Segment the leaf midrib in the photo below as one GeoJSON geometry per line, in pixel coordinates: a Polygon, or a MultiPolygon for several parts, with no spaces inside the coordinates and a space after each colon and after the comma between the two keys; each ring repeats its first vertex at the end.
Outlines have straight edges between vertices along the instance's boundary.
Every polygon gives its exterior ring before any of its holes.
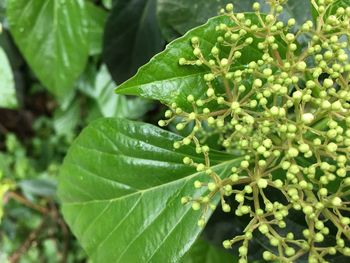
{"type": "MultiPolygon", "coordinates": [[[[189,180],[201,174],[203,174],[203,172],[197,172],[195,173],[187,176],[173,181],[168,182],[164,184],[145,189],[129,194],[120,197],[109,199],[97,200],[93,200],[81,202],[66,202],[62,205],[66,206],[70,206],[81,205],[98,203],[109,202],[114,202],[125,199],[132,196],[139,194],[143,195],[144,193],[155,190],[155,189],[165,187],[170,185],[175,184],[182,180],[188,181],[189,180]]],[[[242,160],[244,158],[238,158],[226,161],[211,167],[213,168],[211,169],[219,168],[222,166],[229,165],[227,164],[232,163],[236,161],[242,160]]]]}

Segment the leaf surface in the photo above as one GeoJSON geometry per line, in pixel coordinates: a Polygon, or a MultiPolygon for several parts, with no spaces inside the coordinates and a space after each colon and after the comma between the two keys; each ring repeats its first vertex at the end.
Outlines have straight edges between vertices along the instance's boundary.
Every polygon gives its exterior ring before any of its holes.
{"type": "Polygon", "coordinates": [[[17,107],[18,105],[17,99],[16,96],[15,86],[13,73],[8,59],[6,54],[4,50],[0,47],[0,107],[8,108],[12,109],[17,107]]]}
{"type": "MultiPolygon", "coordinates": [[[[209,68],[202,66],[180,66],[178,62],[181,57],[188,59],[195,59],[192,46],[190,42],[191,38],[195,36],[200,38],[200,47],[204,56],[208,57],[213,46],[216,44],[217,38],[221,33],[216,32],[215,27],[221,23],[233,24],[227,16],[220,16],[211,19],[205,24],[190,31],[182,37],[174,41],[167,46],[166,50],[157,55],[147,64],[139,69],[135,76],[122,84],[117,88],[116,92],[120,94],[136,95],[147,98],[159,100],[167,105],[174,102],[185,108],[192,108],[192,104],[187,102],[186,98],[189,94],[193,94],[196,99],[202,97],[206,90],[207,86],[203,78],[204,74],[209,73],[209,68]]],[[[253,44],[242,49],[242,56],[236,62],[234,66],[238,67],[242,67],[252,61],[261,58],[262,52],[253,44]]],[[[223,48],[222,53],[227,56],[229,51],[228,48],[223,48]]],[[[245,15],[255,20],[255,15],[251,14],[245,15]]]]}
{"type": "MultiPolygon", "coordinates": [[[[190,1],[186,0],[179,0],[175,1],[171,0],[158,0],[157,9],[157,15],[161,30],[164,37],[169,41],[173,40],[185,34],[189,30],[202,24],[206,23],[208,19],[219,14],[219,10],[232,1],[228,0],[219,0],[215,1],[199,0],[190,1]]],[[[247,1],[239,1],[244,3],[247,1]]]]}
{"type": "Polygon", "coordinates": [[[227,263],[238,262],[238,258],[230,254],[222,248],[218,248],[210,244],[207,241],[200,239],[195,242],[195,243],[191,248],[190,250],[181,261],[181,263],[219,263],[217,262],[223,263],[227,263]]]}
{"type": "MultiPolygon", "coordinates": [[[[193,211],[189,205],[185,206],[180,203],[181,196],[199,196],[203,193],[203,189],[197,189],[192,186],[195,179],[205,181],[208,176],[194,171],[191,167],[185,166],[182,162],[183,156],[191,156],[197,163],[203,160],[196,154],[193,147],[188,146],[176,151],[172,148],[173,142],[182,138],[176,135],[147,124],[129,121],[122,119],[102,119],[92,123],[83,131],[71,148],[66,158],[61,171],[58,194],[62,202],[62,209],[64,216],[70,227],[88,254],[94,262],[177,262],[186,253],[201,231],[196,222],[202,214],[198,211],[193,211]]],[[[222,177],[230,175],[230,168],[238,163],[241,159],[222,153],[212,151],[211,156],[214,168],[222,177]]]]}
{"type": "Polygon", "coordinates": [[[136,73],[136,69],[147,62],[152,56],[163,49],[164,43],[158,25],[156,18],[156,0],[119,0],[114,2],[113,8],[105,26],[103,50],[103,54],[104,60],[114,80],[118,84],[126,80],[136,73]]]}
{"type": "Polygon", "coordinates": [[[92,55],[100,54],[102,51],[102,45],[103,33],[105,24],[107,17],[107,13],[102,9],[89,2],[86,2],[86,6],[87,10],[89,27],[88,26],[89,42],[89,54],[92,55]]]}
{"type": "Polygon", "coordinates": [[[7,16],[10,27],[10,31],[21,52],[32,69],[40,81],[54,94],[59,97],[64,97],[73,87],[74,82],[84,68],[87,60],[89,45],[88,40],[89,36],[86,31],[87,25],[87,18],[84,1],[80,0],[71,1],[65,0],[8,0],[7,5],[7,16]]]}
{"type": "MultiPolygon", "coordinates": [[[[261,10],[264,14],[269,11],[268,5],[267,5],[265,0],[217,0],[213,1],[203,0],[195,0],[191,1],[185,0],[179,0],[175,1],[171,0],[158,0],[157,11],[158,19],[162,33],[166,40],[170,41],[183,35],[189,30],[206,22],[211,17],[218,15],[220,9],[225,7],[229,3],[233,3],[234,7],[234,12],[252,12],[252,6],[255,2],[259,2],[261,5],[261,10]]],[[[297,21],[297,26],[299,26],[307,20],[311,18],[311,14],[309,1],[301,0],[289,0],[284,6],[284,10],[280,18],[281,19],[286,22],[289,18],[294,17],[297,21]]]]}
{"type": "Polygon", "coordinates": [[[117,94],[114,93],[115,85],[105,65],[102,65],[96,77],[95,84],[95,93],[94,98],[95,98],[101,112],[104,117],[117,117],[131,119],[138,119],[144,115],[147,111],[151,109],[152,105],[151,101],[141,98],[127,98],[126,96],[117,94]]]}

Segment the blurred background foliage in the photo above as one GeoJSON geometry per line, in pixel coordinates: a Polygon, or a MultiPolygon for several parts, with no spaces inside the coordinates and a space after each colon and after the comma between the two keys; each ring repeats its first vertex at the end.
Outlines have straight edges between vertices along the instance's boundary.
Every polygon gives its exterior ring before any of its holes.
{"type": "MultiPolygon", "coordinates": [[[[237,12],[248,11],[254,1],[204,0],[20,0],[0,0],[0,20],[2,27],[0,38],[0,262],[87,262],[86,256],[66,226],[60,214],[60,205],[55,194],[59,169],[68,148],[81,129],[90,122],[100,117],[121,117],[155,123],[160,117],[164,107],[155,102],[114,94],[117,85],[129,78],[156,53],[164,49],[166,44],[183,34],[192,27],[205,23],[208,18],[217,14],[222,6],[233,1],[237,12]]],[[[228,262],[233,259],[201,240],[187,256],[183,262],[228,262]]],[[[207,228],[204,237],[218,243],[226,236],[241,231],[242,224],[237,221],[235,229],[227,228],[227,219],[218,213],[214,217],[216,221],[207,228]]],[[[299,22],[311,19],[309,0],[292,0],[287,6],[284,19],[295,16],[299,22]]]]}

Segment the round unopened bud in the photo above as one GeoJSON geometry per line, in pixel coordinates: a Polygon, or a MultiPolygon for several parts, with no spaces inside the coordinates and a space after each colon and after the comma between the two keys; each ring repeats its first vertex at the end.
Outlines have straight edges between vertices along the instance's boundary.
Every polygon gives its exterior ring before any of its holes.
{"type": "Polygon", "coordinates": [[[294,18],[290,18],[292,19],[289,19],[287,23],[288,23],[288,26],[294,26],[296,24],[296,20],[294,18]]]}
{"type": "Polygon", "coordinates": [[[212,182],[210,182],[209,184],[208,182],[208,187],[209,191],[214,191],[218,188],[217,187],[216,183],[212,182]]]}
{"type": "Polygon", "coordinates": [[[261,178],[257,180],[257,184],[259,188],[266,188],[268,185],[268,181],[266,179],[262,178],[261,178]]]}
{"type": "Polygon", "coordinates": [[[305,70],[307,66],[305,62],[301,61],[302,62],[298,62],[296,65],[297,70],[301,71],[305,71],[305,70]]]}
{"type": "Polygon", "coordinates": [[[199,55],[200,57],[201,52],[202,51],[198,48],[196,48],[193,50],[193,54],[198,57],[199,55]]]}
{"type": "Polygon", "coordinates": [[[269,251],[264,251],[263,254],[263,259],[267,261],[270,261],[274,259],[274,255],[269,251]]]}
{"type": "Polygon", "coordinates": [[[181,200],[182,205],[183,204],[187,204],[189,202],[189,198],[187,197],[182,197],[181,200]]]}
{"type": "Polygon", "coordinates": [[[323,83],[323,86],[327,88],[329,88],[333,86],[333,80],[328,78],[326,78],[323,83]]]}
{"type": "Polygon", "coordinates": [[[342,201],[341,198],[337,197],[335,197],[331,200],[331,204],[334,206],[339,207],[342,205],[342,201]]]}
{"type": "Polygon", "coordinates": [[[234,8],[233,4],[231,3],[230,3],[226,5],[226,11],[228,12],[232,12],[234,8]]]}
{"type": "Polygon", "coordinates": [[[189,164],[192,163],[192,159],[188,157],[184,157],[183,159],[183,163],[185,164],[189,164]]]}
{"type": "Polygon", "coordinates": [[[185,65],[187,62],[185,58],[180,58],[179,61],[179,65],[185,65]]]}
{"type": "Polygon", "coordinates": [[[194,183],[194,187],[197,188],[201,188],[202,187],[202,183],[198,180],[197,179],[194,183]]]}
{"type": "Polygon", "coordinates": [[[301,118],[304,123],[307,124],[311,124],[314,120],[315,118],[313,114],[311,113],[305,113],[301,116],[303,117],[301,118]]]}
{"type": "Polygon", "coordinates": [[[199,38],[197,37],[192,37],[191,39],[191,43],[194,44],[194,45],[199,43],[199,38]]]}
{"type": "Polygon", "coordinates": [[[206,221],[205,223],[205,219],[202,218],[198,220],[197,225],[202,228],[203,226],[204,228],[206,221]]]}
{"type": "Polygon", "coordinates": [[[258,229],[259,229],[259,231],[263,234],[267,234],[269,231],[269,229],[267,225],[265,224],[261,224],[263,225],[260,225],[258,229]]]}
{"type": "Polygon", "coordinates": [[[222,205],[222,210],[227,213],[231,211],[231,209],[230,205],[229,205],[225,203],[225,204],[222,205]]]}
{"type": "Polygon", "coordinates": [[[229,240],[224,240],[226,241],[222,241],[224,242],[222,243],[224,248],[226,249],[230,249],[231,247],[231,241],[229,240]]]}
{"type": "Polygon", "coordinates": [[[254,12],[255,11],[259,11],[260,9],[260,4],[257,2],[255,2],[252,7],[253,7],[254,12]]]}
{"type": "Polygon", "coordinates": [[[201,207],[200,203],[196,201],[195,200],[192,204],[192,209],[196,211],[200,209],[201,207]]]}

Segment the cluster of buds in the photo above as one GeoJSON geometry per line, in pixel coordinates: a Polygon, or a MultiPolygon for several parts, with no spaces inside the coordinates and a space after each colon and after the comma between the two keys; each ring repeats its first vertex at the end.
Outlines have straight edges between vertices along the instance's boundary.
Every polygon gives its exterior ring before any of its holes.
{"type": "MultiPolygon", "coordinates": [[[[277,20],[283,9],[283,1],[270,1],[270,13],[261,15],[259,4],[254,2],[252,14],[234,13],[234,6],[229,3],[221,13],[229,18],[230,23],[218,25],[216,29],[220,34],[215,45],[209,51],[202,49],[200,37],[192,37],[193,58],[179,58],[179,64],[184,66],[207,67],[209,72],[203,76],[207,86],[206,93],[199,97],[189,93],[186,100],[192,104],[193,111],[188,112],[174,102],[165,113],[166,120],[159,121],[159,126],[164,126],[175,120],[182,120],[175,125],[178,131],[191,127],[192,131],[182,140],[174,143],[174,148],[195,143],[197,153],[204,154],[205,163],[196,163],[189,157],[184,158],[184,163],[195,167],[198,172],[205,172],[208,176],[208,182],[195,181],[194,188],[207,188],[207,194],[199,198],[182,197],[183,204],[191,203],[194,210],[216,208],[213,204],[215,197],[220,196],[223,211],[238,216],[249,215],[250,220],[242,235],[224,241],[223,246],[228,249],[239,242],[240,263],[247,262],[249,242],[257,232],[265,236],[271,245],[271,250],[265,251],[262,256],[266,261],[293,262],[307,256],[309,262],[327,262],[327,256],[339,253],[350,257],[350,208],[350,163],[350,62],[349,58],[350,38],[350,7],[337,9],[333,16],[326,13],[333,0],[310,0],[318,14],[317,22],[307,21],[296,30],[294,18],[284,22],[277,20]],[[226,177],[219,176],[212,168],[210,160],[210,150],[205,141],[212,136],[217,136],[219,144],[229,152],[240,152],[243,158],[238,166],[234,166],[226,177]],[[304,216],[306,228],[300,233],[285,233],[286,221],[291,209],[304,216]],[[261,57],[242,65],[240,58],[244,52],[250,52],[252,43],[261,52],[261,57]],[[278,190],[283,198],[277,201],[268,197],[269,189],[278,190]],[[309,40],[308,45],[302,49],[297,41],[303,34],[309,40]],[[334,244],[324,243],[325,239],[330,239],[330,229],[335,229],[334,244]],[[238,204],[234,210],[227,201],[231,195],[238,204]]],[[[202,217],[197,224],[204,227],[205,221],[202,217]]]]}

